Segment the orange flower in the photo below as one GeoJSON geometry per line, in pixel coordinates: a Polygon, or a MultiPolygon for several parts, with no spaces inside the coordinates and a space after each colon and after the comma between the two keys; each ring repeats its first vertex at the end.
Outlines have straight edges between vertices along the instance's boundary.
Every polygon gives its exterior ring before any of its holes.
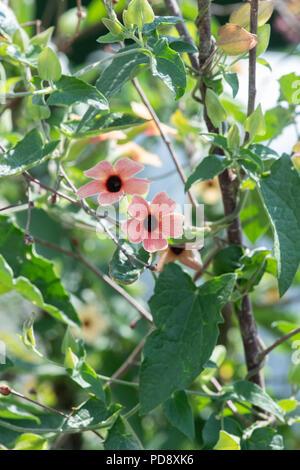
{"type": "Polygon", "coordinates": [[[221,197],[221,193],[219,185],[218,179],[216,176],[214,179],[210,180],[204,181],[195,185],[194,187],[196,192],[200,195],[204,203],[212,205],[218,203],[221,197]]]}
{"type": "MultiPolygon", "coordinates": [[[[145,105],[141,103],[133,102],[131,102],[131,107],[134,113],[141,118],[149,121],[145,126],[144,130],[144,134],[148,136],[159,136],[160,132],[151,115],[149,111],[145,105]]],[[[162,123],[161,124],[162,129],[165,133],[174,137],[176,137],[178,134],[177,130],[173,128],[162,123]]]]}
{"type": "Polygon", "coordinates": [[[161,252],[158,262],[157,269],[160,273],[163,269],[165,264],[172,262],[178,261],[182,264],[198,272],[202,267],[201,256],[197,250],[188,250],[183,247],[174,245],[169,245],[167,249],[161,252]]]}
{"type": "Polygon", "coordinates": [[[143,164],[151,165],[157,167],[161,167],[162,163],[159,157],[155,154],[151,153],[147,151],[142,147],[134,142],[129,142],[118,146],[119,151],[122,156],[127,156],[131,158],[137,162],[143,164]]]}
{"type": "Polygon", "coordinates": [[[115,130],[102,134],[98,134],[100,135],[91,138],[89,142],[91,144],[97,144],[97,143],[111,139],[112,140],[123,140],[127,138],[126,134],[123,131],[119,130],[115,130]]]}

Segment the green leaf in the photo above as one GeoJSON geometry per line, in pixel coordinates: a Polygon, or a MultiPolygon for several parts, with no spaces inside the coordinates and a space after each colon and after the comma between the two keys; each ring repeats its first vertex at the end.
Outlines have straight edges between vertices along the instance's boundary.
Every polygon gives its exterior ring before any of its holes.
{"type": "Polygon", "coordinates": [[[280,135],[281,135],[285,128],[290,124],[294,123],[294,114],[292,110],[279,105],[278,105],[273,108],[267,110],[264,115],[265,125],[266,129],[266,133],[262,136],[256,136],[254,140],[256,142],[264,141],[273,140],[280,135]]]}
{"type": "MultiPolygon", "coordinates": [[[[138,279],[145,269],[143,265],[133,260],[132,259],[132,263],[136,266],[133,267],[128,258],[118,247],[110,262],[109,268],[110,276],[113,279],[123,284],[130,284],[134,283],[138,279]]],[[[126,249],[127,253],[134,255],[146,263],[150,261],[149,260],[150,254],[142,248],[140,248],[138,253],[136,253],[133,247],[128,243],[122,240],[121,243],[122,247],[126,249]]]]}
{"type": "Polygon", "coordinates": [[[248,194],[245,206],[241,212],[240,216],[244,232],[250,241],[253,243],[266,233],[270,225],[270,221],[265,208],[259,195],[257,187],[248,192],[248,194]]]}
{"type": "Polygon", "coordinates": [[[228,147],[234,151],[238,151],[241,143],[240,134],[238,126],[235,124],[233,124],[229,130],[228,133],[227,139],[228,143],[228,147]]]}
{"type": "Polygon", "coordinates": [[[177,24],[184,21],[183,18],[176,16],[155,16],[155,20],[151,23],[145,24],[143,28],[143,34],[148,35],[152,32],[159,28],[160,26],[173,25],[177,24]]]}
{"type": "Polygon", "coordinates": [[[221,173],[231,165],[231,161],[223,155],[212,154],[206,157],[201,161],[193,171],[190,176],[189,176],[185,185],[185,191],[188,191],[193,184],[207,180],[213,179],[216,176],[221,173]]]}
{"type": "Polygon", "coordinates": [[[211,379],[213,377],[217,374],[217,369],[221,366],[224,361],[226,357],[226,350],[225,346],[221,345],[217,345],[214,349],[210,359],[206,365],[205,363],[205,368],[201,374],[200,377],[202,383],[208,383],[211,379]]]}
{"type": "Polygon", "coordinates": [[[0,160],[0,177],[16,175],[23,173],[26,170],[42,163],[55,149],[60,141],[53,141],[45,145],[39,132],[35,129],[27,134],[13,149],[3,154],[0,160]]]}
{"type": "Polygon", "coordinates": [[[285,413],[288,413],[293,411],[297,408],[298,404],[297,400],[293,399],[283,399],[278,402],[278,404],[285,413]]]}
{"type": "Polygon", "coordinates": [[[81,125],[82,121],[78,120],[67,121],[61,124],[61,129],[63,133],[74,138],[93,137],[113,130],[124,129],[144,124],[149,121],[137,117],[130,114],[114,113],[110,113],[103,116],[98,116],[92,119],[87,120],[83,125],[81,125]]]}
{"type": "Polygon", "coordinates": [[[284,154],[271,166],[271,174],[261,179],[259,186],[263,201],[269,216],[274,234],[274,251],[278,266],[278,281],[280,296],[283,295],[292,283],[300,262],[300,180],[299,175],[295,169],[289,155],[284,154]]]}
{"type": "Polygon", "coordinates": [[[244,441],[242,445],[242,450],[283,450],[284,448],[283,440],[281,435],[277,434],[275,430],[268,427],[269,428],[255,429],[251,436],[251,437],[244,441]]]}
{"type": "Polygon", "coordinates": [[[251,162],[256,166],[258,171],[261,173],[264,171],[264,166],[263,162],[259,156],[253,152],[252,152],[248,149],[242,149],[239,153],[239,154],[237,159],[241,161],[245,162],[245,160],[249,160],[251,162]]]}
{"type": "Polygon", "coordinates": [[[230,86],[232,90],[233,98],[235,98],[239,90],[239,82],[237,73],[225,73],[224,76],[224,78],[226,81],[230,86]]]}
{"type": "Polygon", "coordinates": [[[41,47],[45,47],[51,39],[55,28],[53,26],[51,27],[50,27],[41,33],[36,35],[30,39],[30,45],[36,45],[41,47]]]}
{"type": "Polygon", "coordinates": [[[25,246],[24,241],[24,232],[10,222],[8,217],[2,216],[0,218],[0,284],[15,290],[28,299],[33,303],[49,313],[55,318],[67,324],[73,325],[80,325],[80,321],[76,312],[70,301],[69,296],[62,285],[60,280],[56,275],[52,263],[45,259],[36,255],[34,248],[31,246],[25,246]]]}
{"type": "Polygon", "coordinates": [[[128,6],[127,13],[127,22],[134,25],[138,26],[139,30],[142,30],[144,24],[151,23],[154,21],[155,17],[153,10],[147,0],[131,0],[128,6]]]}
{"type": "Polygon", "coordinates": [[[227,273],[233,272],[241,266],[240,260],[244,252],[243,248],[241,246],[232,244],[219,250],[215,255],[213,259],[213,270],[216,275],[221,275],[227,273]]]}
{"type": "Polygon", "coordinates": [[[83,389],[88,393],[92,394],[100,400],[105,401],[105,395],[103,390],[101,381],[96,373],[92,367],[88,365],[85,361],[80,361],[70,373],[71,379],[79,385],[83,389]]]}
{"type": "Polygon", "coordinates": [[[168,41],[170,48],[177,52],[182,53],[196,53],[199,51],[198,50],[195,45],[194,45],[189,42],[184,41],[178,38],[179,37],[168,36],[164,35],[163,37],[165,37],[168,41]]]}
{"type": "Polygon", "coordinates": [[[38,61],[38,68],[39,76],[44,80],[57,82],[61,78],[62,72],[61,65],[59,60],[55,52],[49,47],[45,47],[43,51],[40,55],[38,61]]]}
{"type": "Polygon", "coordinates": [[[281,92],[282,97],[290,104],[292,105],[296,105],[300,103],[300,95],[299,91],[300,83],[300,76],[298,76],[294,73],[290,73],[281,77],[279,80],[281,92]]]}
{"type": "Polygon", "coordinates": [[[18,437],[15,443],[13,450],[32,450],[30,451],[36,450],[40,451],[41,450],[46,450],[48,445],[48,441],[44,438],[38,435],[29,433],[25,433],[18,437]]]}
{"type": "Polygon", "coordinates": [[[232,385],[226,386],[222,389],[226,392],[223,399],[230,399],[234,401],[247,402],[262,409],[263,411],[271,414],[278,418],[279,420],[283,421],[283,414],[281,409],[272,399],[272,398],[257,385],[251,382],[242,380],[236,382],[232,385]]]}
{"type": "Polygon", "coordinates": [[[268,61],[266,59],[262,58],[258,58],[257,60],[257,64],[258,63],[264,66],[270,70],[272,73],[272,68],[268,61]]]}
{"type": "Polygon", "coordinates": [[[64,430],[86,428],[84,427],[90,426],[102,428],[103,427],[108,427],[114,418],[120,411],[120,405],[114,405],[110,408],[106,408],[104,402],[93,397],[88,400],[78,407],[75,412],[66,422],[63,427],[64,430]]]}
{"type": "Polygon", "coordinates": [[[175,392],[173,396],[163,404],[163,410],[171,424],[178,429],[190,439],[194,439],[195,435],[195,429],[194,418],[192,410],[186,394],[184,391],[175,392]]]}
{"type": "Polygon", "coordinates": [[[77,103],[85,103],[95,107],[100,110],[106,110],[109,108],[108,103],[105,97],[97,88],[77,78],[63,75],[61,79],[56,84],[56,90],[51,94],[47,100],[47,105],[56,105],[71,106],[77,103]]]}
{"type": "Polygon", "coordinates": [[[109,18],[102,18],[102,21],[103,23],[110,32],[110,33],[120,37],[121,40],[124,39],[124,35],[122,34],[123,30],[122,26],[121,25],[117,19],[116,20],[112,20],[109,18]]]}
{"type": "Polygon", "coordinates": [[[173,50],[168,46],[168,42],[166,38],[161,38],[156,43],[153,51],[154,55],[151,59],[151,66],[152,74],[162,80],[165,84],[176,96],[176,101],[184,94],[187,84],[185,68],[184,64],[179,54],[173,50]]]}
{"type": "Polygon", "coordinates": [[[245,130],[249,133],[250,139],[251,140],[253,140],[255,136],[259,135],[260,136],[264,136],[266,132],[265,122],[264,120],[264,116],[262,112],[261,104],[259,104],[255,111],[247,118],[245,125],[245,130]]]}
{"type": "Polygon", "coordinates": [[[101,43],[103,44],[119,42],[120,40],[120,35],[115,35],[110,32],[106,34],[101,36],[97,39],[97,42],[101,44],[101,43]]]}
{"type": "Polygon", "coordinates": [[[240,438],[234,435],[229,434],[225,431],[221,430],[220,432],[219,439],[217,443],[214,448],[214,450],[221,450],[223,451],[228,450],[232,451],[233,450],[241,450],[240,445],[240,438]]]}
{"type": "MultiPolygon", "coordinates": [[[[212,413],[206,421],[203,428],[202,435],[203,441],[206,449],[210,449],[214,447],[219,440],[219,436],[221,429],[221,421],[218,415],[214,413],[212,413]]],[[[230,434],[238,437],[242,436],[242,428],[240,423],[232,417],[224,416],[223,423],[224,426],[222,430],[223,430],[230,434]]]]}
{"type": "Polygon", "coordinates": [[[34,421],[39,424],[40,422],[39,418],[31,413],[25,410],[20,407],[13,404],[5,403],[6,399],[2,400],[0,398],[0,419],[22,420],[30,420],[34,421]]]}
{"type": "Polygon", "coordinates": [[[258,36],[258,43],[256,47],[256,56],[258,57],[262,55],[267,49],[269,44],[271,31],[271,27],[270,24],[264,24],[263,26],[259,27],[257,32],[258,36]]]}
{"type": "Polygon", "coordinates": [[[228,275],[217,277],[197,288],[188,275],[183,272],[180,266],[171,263],[166,265],[155,286],[155,291],[149,303],[157,329],[150,334],[147,338],[143,353],[144,357],[140,372],[140,400],[143,412],[148,412],[169,398],[173,392],[183,389],[191,384],[203,370],[215,346],[218,335],[218,323],[223,321],[219,311],[230,297],[234,287],[236,275],[228,275]]]}
{"type": "Polygon", "coordinates": [[[129,80],[133,78],[142,70],[151,63],[148,55],[137,51],[135,54],[118,57],[118,53],[113,59],[109,66],[102,72],[96,83],[96,88],[108,98],[114,94],[120,91],[124,84],[129,80]]]}
{"type": "Polygon", "coordinates": [[[222,121],[226,120],[227,116],[226,110],[225,109],[221,103],[217,95],[214,91],[209,88],[207,88],[206,92],[205,101],[207,109],[207,113],[214,127],[219,127],[222,121]]]}
{"type": "Polygon", "coordinates": [[[132,435],[127,429],[120,415],[116,420],[114,424],[108,432],[105,442],[104,446],[105,450],[139,450],[140,448],[137,442],[132,435]]]}

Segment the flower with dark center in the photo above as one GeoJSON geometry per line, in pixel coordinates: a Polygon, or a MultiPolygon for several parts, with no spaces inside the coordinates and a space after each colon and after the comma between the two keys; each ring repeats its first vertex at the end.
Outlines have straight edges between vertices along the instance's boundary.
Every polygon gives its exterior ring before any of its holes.
{"type": "Polygon", "coordinates": [[[106,182],[106,186],[109,192],[116,192],[120,191],[122,185],[122,181],[119,176],[115,175],[113,175],[108,178],[106,182]]]}
{"type": "Polygon", "coordinates": [[[169,248],[175,255],[180,255],[184,250],[184,248],[183,247],[179,247],[170,245],[169,248]]]}
{"type": "Polygon", "coordinates": [[[151,214],[149,214],[148,217],[145,218],[144,222],[144,226],[147,231],[150,232],[154,231],[157,227],[158,226],[158,222],[156,218],[156,217],[151,214]]]}
{"type": "Polygon", "coordinates": [[[94,179],[79,189],[77,193],[79,200],[94,195],[99,194],[98,199],[99,203],[103,205],[108,205],[113,203],[119,201],[124,194],[144,194],[148,191],[150,180],[132,177],[137,173],[143,170],[144,166],[128,158],[124,158],[117,161],[113,167],[108,161],[102,161],[92,168],[86,171],[85,175],[94,179]]]}
{"type": "Polygon", "coordinates": [[[198,272],[202,267],[202,263],[200,253],[195,249],[186,249],[185,247],[173,245],[169,245],[167,249],[161,252],[159,258],[157,268],[158,272],[161,272],[166,264],[177,261],[182,264],[198,272]]]}
{"type": "Polygon", "coordinates": [[[146,251],[153,252],[165,249],[168,246],[167,237],[178,238],[182,236],[183,230],[183,216],[180,214],[173,214],[177,204],[163,191],[157,194],[149,205],[141,196],[134,195],[128,209],[129,214],[134,218],[128,220],[122,225],[122,229],[127,235],[129,239],[132,243],[138,243],[142,242],[143,246],[146,251]]]}

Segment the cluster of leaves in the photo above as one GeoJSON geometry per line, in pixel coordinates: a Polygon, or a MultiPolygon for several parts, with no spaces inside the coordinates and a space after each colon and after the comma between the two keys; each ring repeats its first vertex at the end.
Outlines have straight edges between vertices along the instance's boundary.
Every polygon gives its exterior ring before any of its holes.
{"type": "MultiPolygon", "coordinates": [[[[55,265],[46,258],[56,258],[51,249],[42,256],[37,247],[24,244],[24,223],[19,216],[0,216],[0,295],[16,292],[41,311],[47,312],[50,329],[63,328],[54,334],[60,347],[48,355],[36,345],[32,321],[24,327],[22,339],[28,351],[48,370],[39,375],[61,376],[73,386],[81,401],[73,410],[59,415],[51,407],[46,410],[21,402],[13,393],[0,399],[0,445],[15,449],[47,449],[61,435],[75,435],[90,431],[105,433],[100,446],[105,449],[140,449],[141,443],[128,420],[136,411],[153,416],[162,405],[158,428],[165,419],[190,446],[207,449],[283,449],[283,439],[277,428],[269,427],[270,422],[283,427],[300,421],[294,413],[299,404],[294,397],[278,401],[238,373],[233,382],[215,393],[210,389],[211,379],[217,376],[227,359],[225,348],[218,346],[219,328],[223,321],[221,310],[230,300],[239,306],[242,296],[257,289],[264,275],[270,275],[277,279],[280,296],[284,295],[294,281],[300,263],[300,195],[299,174],[289,154],[278,155],[269,144],[290,124],[294,123],[298,108],[296,84],[300,79],[294,74],[285,75],[279,79],[280,93],[278,104],[264,114],[260,104],[249,117],[224,93],[223,84],[229,84],[234,99],[239,91],[239,79],[227,57],[236,54],[235,62],[246,58],[253,44],[249,39],[249,3],[232,15],[229,28],[220,31],[216,60],[210,77],[204,77],[207,88],[204,106],[213,125],[220,133],[206,133],[178,112],[173,120],[181,135],[187,134],[202,143],[207,152],[188,177],[185,187],[186,192],[197,184],[212,180],[229,168],[240,180],[240,207],[243,230],[253,244],[271,228],[274,240],[274,249],[256,248],[251,251],[237,245],[224,246],[212,257],[212,277],[198,285],[178,264],[168,263],[155,281],[154,291],[149,302],[154,328],[146,337],[137,381],[114,381],[135,391],[128,401],[112,393],[110,385],[114,383],[111,367],[104,361],[92,368],[93,354],[74,333],[82,325],[73,301],[76,296],[82,300],[91,282],[87,280],[72,291],[71,282],[66,281],[73,296],[69,296],[55,265]],[[198,414],[205,408],[211,413],[200,431],[198,414]],[[260,421],[250,421],[261,410],[260,421]],[[235,413],[226,405],[233,401],[235,413]]],[[[53,26],[30,38],[18,22],[12,10],[0,1],[0,54],[5,66],[0,65],[7,77],[2,96],[9,100],[22,100],[26,113],[15,128],[1,132],[0,178],[5,182],[30,170],[38,177],[46,176],[46,181],[60,186],[60,164],[68,164],[71,177],[82,183],[82,170],[108,155],[109,147],[97,147],[81,165],[81,158],[92,138],[113,131],[126,130],[129,141],[148,121],[122,107],[111,109],[113,101],[136,76],[145,72],[149,80],[168,88],[176,101],[182,98],[191,83],[200,80],[194,70],[185,64],[186,55],[197,52],[196,47],[178,37],[165,34],[165,28],[172,28],[183,19],[171,16],[155,16],[147,0],[131,0],[120,21],[111,7],[103,21],[109,32],[99,37],[98,44],[116,44],[116,52],[74,73],[63,72],[61,57],[53,46],[53,26]],[[101,68],[100,75],[90,83],[89,72],[101,68]]],[[[52,241],[70,243],[70,236],[59,238],[54,221],[61,227],[77,225],[95,229],[96,222],[91,212],[65,202],[51,203],[43,193],[35,192],[36,212],[32,211],[32,234],[37,219],[37,234],[51,226],[55,233],[52,241]]],[[[115,251],[107,270],[113,280],[126,286],[138,280],[151,258],[143,251],[124,241],[115,251]],[[144,264],[133,264],[130,255],[142,260],[144,264]]],[[[270,67],[260,56],[267,50],[270,36],[270,2],[260,2],[258,35],[255,41],[258,64],[270,67]]],[[[11,371],[26,368],[23,362],[13,357],[0,367],[5,379],[11,371]]],[[[289,380],[295,387],[300,385],[299,366],[294,364],[289,371],[289,380]]],[[[292,320],[275,324],[281,332],[288,333],[296,326],[292,320]]],[[[45,332],[42,319],[38,324],[41,338],[45,332]]],[[[37,371],[39,366],[27,365],[27,369],[37,371]]],[[[76,263],[68,271],[80,270],[76,263]]],[[[111,303],[110,312],[120,310],[111,303]]],[[[72,248],[76,260],[76,242],[72,248]]],[[[208,230],[208,246],[212,237],[208,230]]],[[[110,290],[105,297],[114,296],[110,290]]],[[[220,221],[218,231],[224,227],[220,221]]],[[[144,324],[141,333],[147,332],[144,324]]]]}

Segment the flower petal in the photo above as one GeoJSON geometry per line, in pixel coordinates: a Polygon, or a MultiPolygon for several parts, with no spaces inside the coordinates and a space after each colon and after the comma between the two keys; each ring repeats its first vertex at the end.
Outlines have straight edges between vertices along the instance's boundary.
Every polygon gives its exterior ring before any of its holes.
{"type": "Polygon", "coordinates": [[[142,196],[134,195],[127,209],[129,214],[136,219],[142,221],[148,216],[149,212],[149,206],[146,200],[141,197],[142,196]]]}
{"type": "Polygon", "coordinates": [[[111,164],[107,161],[101,161],[96,165],[92,168],[84,172],[84,174],[88,177],[100,180],[104,180],[110,175],[113,173],[113,168],[111,164]]]}
{"type": "Polygon", "coordinates": [[[98,200],[99,204],[104,205],[110,205],[120,200],[124,192],[122,189],[121,191],[115,192],[103,192],[99,195],[98,200]]]}
{"type": "Polygon", "coordinates": [[[143,179],[139,178],[131,178],[129,179],[124,181],[123,186],[124,192],[127,194],[144,194],[148,192],[149,188],[150,181],[148,180],[143,179]]]}
{"type": "Polygon", "coordinates": [[[144,169],[144,166],[138,163],[133,161],[126,157],[117,161],[114,166],[115,173],[116,173],[123,179],[127,179],[144,169]]]}
{"type": "Polygon", "coordinates": [[[98,134],[100,135],[91,138],[89,142],[89,144],[97,144],[100,142],[102,142],[108,140],[125,140],[127,137],[125,133],[123,131],[119,130],[115,130],[102,134],[98,134]]]}
{"type": "Polygon", "coordinates": [[[77,191],[77,195],[79,199],[81,199],[94,195],[101,193],[105,188],[105,186],[103,182],[98,180],[96,181],[90,181],[90,182],[86,184],[77,191]]]}
{"type": "Polygon", "coordinates": [[[150,238],[145,238],[143,241],[143,246],[146,251],[150,252],[154,252],[166,249],[168,245],[168,244],[167,240],[163,238],[155,239],[148,237],[150,238]]]}
{"type": "Polygon", "coordinates": [[[127,234],[128,237],[131,243],[140,243],[143,239],[145,235],[145,231],[142,222],[136,219],[130,219],[123,223],[121,227],[122,231],[127,234]]]}
{"type": "Polygon", "coordinates": [[[118,147],[122,155],[126,155],[131,158],[135,161],[141,164],[145,164],[160,167],[163,165],[159,157],[155,154],[149,152],[144,149],[139,145],[134,142],[129,142],[125,144],[118,147]]]}
{"type": "Polygon", "coordinates": [[[202,264],[201,257],[198,251],[196,250],[184,250],[178,257],[178,261],[186,266],[191,268],[192,269],[197,271],[201,269],[202,268],[202,264]]]}
{"type": "Polygon", "coordinates": [[[162,215],[170,213],[174,211],[176,207],[176,202],[169,198],[166,192],[162,191],[155,196],[150,206],[151,211],[153,214],[162,215]]]}
{"type": "Polygon", "coordinates": [[[162,272],[163,269],[165,264],[172,262],[174,262],[176,258],[176,255],[169,249],[167,249],[160,254],[157,265],[157,270],[158,272],[162,272]]]}
{"type": "Polygon", "coordinates": [[[168,237],[177,238],[181,237],[183,232],[183,228],[184,216],[180,214],[166,214],[168,215],[163,215],[161,223],[161,232],[164,236],[168,237]]]}

